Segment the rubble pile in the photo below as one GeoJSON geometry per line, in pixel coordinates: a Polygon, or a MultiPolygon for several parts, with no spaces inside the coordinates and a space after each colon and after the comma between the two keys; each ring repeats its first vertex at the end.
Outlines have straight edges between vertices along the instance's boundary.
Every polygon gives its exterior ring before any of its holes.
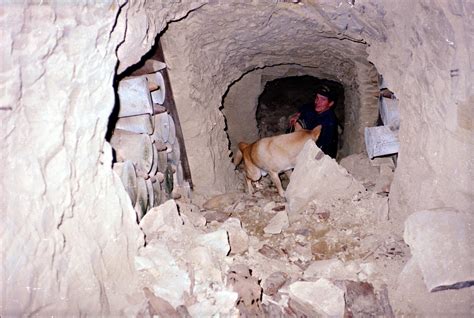
{"type": "MultiPolygon", "coordinates": [[[[250,317],[375,316],[394,317],[394,310],[388,296],[402,297],[394,291],[400,290],[399,275],[413,267],[413,261],[421,268],[429,291],[451,283],[450,288],[467,287],[473,280],[469,269],[471,258],[458,261],[463,273],[450,273],[438,252],[445,253],[450,249],[438,235],[459,237],[461,242],[469,232],[467,224],[462,232],[454,232],[457,223],[463,224],[467,216],[450,211],[433,215],[430,211],[417,213],[407,221],[405,239],[393,232],[389,217],[386,192],[375,192],[375,180],[379,179],[384,171],[378,167],[389,164],[385,162],[365,167],[374,172],[365,180],[352,175],[327,156],[321,155],[308,143],[299,158],[284,199],[279,196],[269,178],[263,178],[257,185],[257,191],[252,195],[236,192],[219,195],[211,198],[200,206],[171,200],[147,213],[140,224],[146,235],[146,243],[135,263],[141,274],[149,312],[157,312],[154,304],[164,303],[160,307],[164,316],[199,317],[218,315],[250,317]],[[433,231],[425,232],[419,230],[431,217],[437,225],[433,231]],[[439,239],[440,251],[426,246],[428,239],[439,239]],[[309,176],[300,170],[311,169],[312,188],[303,182],[309,176]],[[426,255],[437,258],[438,262],[426,262],[426,255]]],[[[367,158],[352,157],[344,161],[352,163],[352,167],[360,167],[367,158]]]]}

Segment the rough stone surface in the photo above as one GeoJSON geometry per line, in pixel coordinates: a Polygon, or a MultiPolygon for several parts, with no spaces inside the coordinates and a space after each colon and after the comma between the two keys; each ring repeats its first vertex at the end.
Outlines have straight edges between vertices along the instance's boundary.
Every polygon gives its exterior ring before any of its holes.
{"type": "Polygon", "coordinates": [[[143,242],[143,236],[136,223],[136,216],[119,180],[111,169],[112,151],[105,141],[108,119],[115,102],[113,82],[117,60],[116,53],[120,46],[121,70],[139,59],[151,46],[156,34],[161,31],[169,20],[182,16],[199,3],[167,4],[161,5],[162,11],[143,10],[143,1],[124,2],[102,1],[92,4],[73,2],[52,4],[11,1],[4,2],[0,6],[1,42],[0,103],[2,163],[1,182],[1,210],[6,214],[0,230],[5,260],[2,264],[2,275],[10,278],[2,283],[2,308],[2,315],[73,315],[134,315],[142,304],[130,304],[127,296],[139,293],[132,259],[143,242]],[[125,36],[125,28],[130,33],[141,32],[140,46],[133,44],[132,36],[125,36]],[[143,25],[140,29],[131,26],[134,19],[143,25]]]}
{"type": "Polygon", "coordinates": [[[236,264],[230,268],[227,279],[228,284],[240,295],[237,301],[237,307],[241,316],[246,317],[261,317],[262,315],[261,301],[262,289],[260,286],[257,278],[253,276],[251,270],[246,265],[240,264],[236,264]]]}
{"type": "Polygon", "coordinates": [[[264,281],[263,286],[263,292],[266,294],[271,296],[276,294],[281,287],[285,284],[288,279],[288,275],[284,272],[275,272],[268,276],[267,279],[264,281]]]}
{"type": "Polygon", "coordinates": [[[390,210],[398,212],[392,215],[402,220],[414,211],[445,206],[453,207],[462,212],[472,212],[472,200],[474,189],[474,163],[473,159],[474,143],[472,136],[474,129],[473,95],[469,85],[472,81],[472,73],[469,66],[472,62],[469,53],[472,41],[472,29],[470,21],[472,6],[469,1],[440,2],[434,3],[422,1],[414,3],[404,1],[396,8],[378,8],[385,12],[384,23],[392,26],[402,19],[408,22],[398,27],[389,27],[382,31],[386,41],[375,42],[368,48],[369,58],[375,65],[399,100],[401,122],[399,135],[400,147],[397,163],[397,169],[390,195],[390,210]],[[420,27],[423,21],[433,21],[437,23],[430,28],[420,27]]]}
{"type": "Polygon", "coordinates": [[[227,231],[229,239],[230,249],[231,247],[230,254],[239,254],[244,252],[248,249],[249,239],[247,233],[242,228],[241,221],[236,218],[229,218],[222,224],[221,228],[227,231]]]}
{"type": "Polygon", "coordinates": [[[281,231],[287,228],[288,228],[289,224],[288,216],[286,211],[281,211],[276,214],[270,221],[268,225],[264,228],[264,232],[270,234],[276,234],[281,233],[281,231]]]}
{"type": "Polygon", "coordinates": [[[322,260],[313,262],[308,268],[304,271],[303,278],[307,280],[314,280],[320,278],[332,279],[343,280],[353,280],[357,278],[357,273],[348,266],[346,268],[343,262],[337,259],[332,259],[328,260],[322,260]]]}
{"type": "Polygon", "coordinates": [[[456,290],[445,290],[437,292],[428,292],[424,282],[422,273],[416,260],[412,258],[408,262],[401,273],[398,278],[396,290],[390,294],[391,300],[393,307],[398,309],[395,311],[396,317],[409,313],[413,316],[428,317],[472,317],[474,313],[473,303],[474,295],[473,287],[456,290]]]}
{"type": "Polygon", "coordinates": [[[298,213],[312,200],[326,200],[346,197],[349,198],[360,193],[365,192],[365,188],[349,174],[345,169],[338,165],[336,161],[326,155],[312,142],[307,142],[301,152],[298,156],[296,165],[291,177],[290,182],[286,190],[285,195],[289,205],[289,215],[290,221],[296,218],[298,213]]]}
{"type": "Polygon", "coordinates": [[[290,296],[298,305],[298,309],[310,317],[313,316],[318,316],[341,317],[344,315],[345,304],[344,299],[344,291],[326,279],[322,278],[314,282],[295,282],[289,286],[290,296]]]}
{"type": "Polygon", "coordinates": [[[146,271],[154,273],[153,291],[155,295],[164,299],[168,302],[175,308],[183,303],[182,298],[184,293],[190,291],[191,280],[185,268],[181,268],[177,260],[167,246],[161,242],[154,242],[145,248],[141,249],[140,253],[135,260],[135,265],[138,270],[146,271]],[[173,288],[169,288],[169,286],[173,286],[173,288]]]}
{"type": "Polygon", "coordinates": [[[474,238],[474,215],[461,213],[455,210],[447,209],[419,211],[414,213],[406,220],[405,227],[404,240],[409,245],[415,262],[417,262],[423,276],[428,291],[433,291],[464,286],[474,285],[474,250],[473,246],[474,238]]]}
{"type": "Polygon", "coordinates": [[[380,167],[371,165],[371,161],[368,157],[366,153],[358,153],[360,154],[355,154],[345,157],[340,160],[339,164],[347,170],[354,178],[362,183],[367,187],[371,184],[374,185],[376,182],[376,180],[380,173],[380,167]]]}

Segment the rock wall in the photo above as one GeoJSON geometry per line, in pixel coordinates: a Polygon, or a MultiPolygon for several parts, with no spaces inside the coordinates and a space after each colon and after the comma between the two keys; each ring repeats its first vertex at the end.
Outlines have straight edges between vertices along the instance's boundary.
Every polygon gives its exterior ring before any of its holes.
{"type": "Polygon", "coordinates": [[[0,5],[1,41],[1,95],[0,100],[2,164],[1,175],[1,207],[3,218],[0,231],[2,247],[1,315],[12,315],[134,315],[143,305],[143,297],[137,287],[133,259],[138,249],[144,243],[143,236],[136,223],[136,215],[118,178],[111,170],[112,155],[110,145],[105,141],[108,119],[115,102],[113,83],[117,61],[116,51],[122,61],[119,70],[135,62],[150,49],[155,36],[165,25],[167,20],[181,18],[189,10],[199,5],[197,1],[165,8],[158,4],[152,10],[140,1],[127,2],[103,1],[96,5],[65,3],[29,5],[14,1],[0,5]]]}
{"type": "Polygon", "coordinates": [[[421,1],[414,3],[404,1],[394,9],[385,8],[386,41],[375,42],[369,49],[371,59],[400,100],[401,127],[400,132],[400,148],[397,171],[390,196],[391,208],[403,219],[414,211],[445,206],[472,213],[474,198],[474,155],[473,122],[474,114],[472,89],[469,87],[472,80],[471,66],[472,62],[468,52],[472,50],[472,3],[468,1],[421,1]]]}
{"type": "Polygon", "coordinates": [[[258,104],[258,98],[265,86],[262,82],[262,70],[257,70],[246,74],[239,80],[229,87],[229,90],[223,101],[223,111],[226,121],[228,130],[227,132],[230,144],[231,151],[235,154],[236,149],[239,142],[252,142],[258,139],[259,136],[256,117],[256,113],[258,104]]]}

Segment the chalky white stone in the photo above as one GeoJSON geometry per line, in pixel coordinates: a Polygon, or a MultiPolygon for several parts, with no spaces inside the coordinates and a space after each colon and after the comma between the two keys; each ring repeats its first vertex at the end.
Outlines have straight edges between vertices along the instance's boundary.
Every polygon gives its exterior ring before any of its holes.
{"type": "Polygon", "coordinates": [[[294,283],[289,286],[290,298],[298,303],[303,307],[301,309],[309,316],[315,315],[329,317],[342,317],[344,314],[345,306],[344,295],[344,291],[326,279],[322,278],[314,282],[303,282],[299,281],[294,283]]]}
{"type": "Polygon", "coordinates": [[[474,250],[473,246],[474,238],[474,215],[466,213],[461,213],[453,209],[445,208],[419,211],[414,213],[406,220],[405,225],[404,240],[409,246],[415,262],[417,262],[421,270],[426,286],[429,291],[434,291],[453,288],[465,287],[474,284],[474,250]]]}

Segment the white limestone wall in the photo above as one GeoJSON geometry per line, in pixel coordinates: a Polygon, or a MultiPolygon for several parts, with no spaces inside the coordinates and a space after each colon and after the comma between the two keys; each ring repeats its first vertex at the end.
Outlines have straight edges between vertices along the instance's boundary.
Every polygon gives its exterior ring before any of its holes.
{"type": "Polygon", "coordinates": [[[137,251],[144,243],[143,236],[136,223],[135,213],[119,179],[111,170],[111,148],[105,140],[108,119],[115,102],[113,82],[117,60],[116,52],[118,47],[122,69],[135,62],[150,49],[155,35],[165,26],[166,20],[177,19],[199,3],[176,4],[167,8],[157,5],[149,12],[142,1],[100,1],[95,5],[80,4],[75,1],[58,1],[50,4],[7,1],[0,4],[1,43],[0,98],[1,138],[0,203],[2,218],[0,225],[1,254],[0,315],[76,316],[81,315],[102,316],[135,315],[144,305],[142,292],[138,287],[133,261],[137,251]]]}
{"type": "Polygon", "coordinates": [[[401,126],[400,131],[400,148],[397,171],[390,196],[391,208],[402,219],[417,210],[441,207],[453,207],[461,211],[474,212],[474,116],[472,82],[472,63],[471,56],[473,39],[472,18],[472,1],[403,1],[394,8],[386,7],[384,22],[388,26],[385,31],[386,41],[373,43],[369,49],[369,55],[388,84],[396,93],[400,101],[401,126]]]}
{"type": "Polygon", "coordinates": [[[262,70],[257,70],[246,74],[239,80],[229,87],[229,90],[223,102],[223,107],[222,111],[226,120],[228,130],[227,132],[230,143],[230,149],[234,155],[239,142],[245,142],[249,143],[253,142],[259,138],[256,116],[258,102],[258,98],[266,84],[262,83],[262,70]]]}

